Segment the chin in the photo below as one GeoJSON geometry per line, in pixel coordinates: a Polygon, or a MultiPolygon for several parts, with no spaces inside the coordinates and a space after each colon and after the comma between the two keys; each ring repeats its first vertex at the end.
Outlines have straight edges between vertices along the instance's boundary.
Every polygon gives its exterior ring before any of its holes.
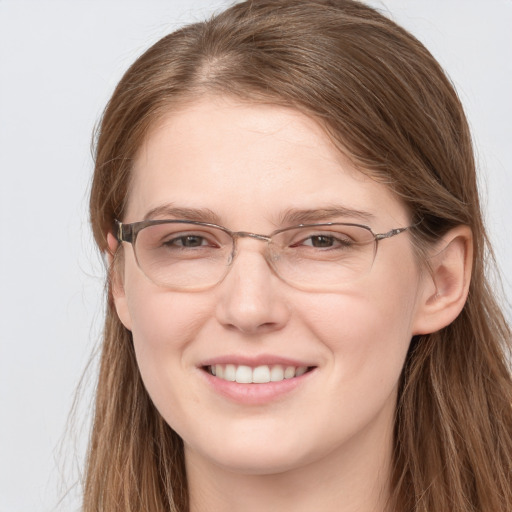
{"type": "Polygon", "coordinates": [[[296,454],[288,453],[284,453],[268,447],[270,449],[257,449],[241,453],[233,453],[225,454],[220,457],[212,457],[211,460],[217,466],[234,473],[249,475],[273,475],[288,472],[308,464],[308,462],[296,454]]]}
{"type": "Polygon", "coordinates": [[[209,461],[216,466],[228,471],[240,474],[255,475],[266,475],[284,473],[307,465],[323,457],[325,449],[317,443],[308,447],[306,441],[303,436],[277,435],[264,429],[255,435],[246,432],[236,435],[232,432],[220,437],[204,439],[196,445],[185,444],[185,450],[186,458],[199,458],[209,461]]]}

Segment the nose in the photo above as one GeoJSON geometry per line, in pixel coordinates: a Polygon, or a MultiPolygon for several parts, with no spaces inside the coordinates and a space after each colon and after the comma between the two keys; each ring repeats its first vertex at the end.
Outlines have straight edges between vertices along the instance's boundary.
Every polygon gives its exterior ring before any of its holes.
{"type": "Polygon", "coordinates": [[[290,309],[285,297],[284,289],[286,285],[275,276],[267,263],[263,253],[261,241],[257,240],[240,241],[238,253],[227,276],[218,286],[218,301],[216,307],[217,320],[227,328],[234,329],[247,334],[256,334],[280,329],[284,327],[289,319],[290,309]]]}

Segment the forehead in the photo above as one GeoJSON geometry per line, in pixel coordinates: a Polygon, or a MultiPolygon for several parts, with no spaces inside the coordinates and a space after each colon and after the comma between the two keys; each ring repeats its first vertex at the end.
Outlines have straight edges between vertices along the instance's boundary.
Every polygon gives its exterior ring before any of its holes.
{"type": "Polygon", "coordinates": [[[367,213],[369,217],[388,216],[394,219],[404,219],[404,209],[388,189],[354,168],[347,157],[334,146],[318,123],[298,111],[278,106],[245,103],[231,99],[215,97],[203,99],[169,114],[153,127],[135,159],[125,221],[138,221],[149,212],[164,205],[211,210],[225,224],[234,229],[249,229],[245,222],[254,222],[256,217],[277,228],[284,211],[292,209],[303,210],[327,209],[338,206],[367,213]]]}

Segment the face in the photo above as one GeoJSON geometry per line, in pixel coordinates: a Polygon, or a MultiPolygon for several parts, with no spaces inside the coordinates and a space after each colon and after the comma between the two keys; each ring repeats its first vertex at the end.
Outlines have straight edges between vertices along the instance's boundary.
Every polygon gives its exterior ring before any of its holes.
{"type": "MultiPolygon", "coordinates": [[[[186,457],[244,473],[272,473],[286,471],[337,458],[374,456],[390,449],[397,385],[408,347],[421,314],[422,276],[414,257],[408,232],[380,242],[371,272],[336,292],[310,292],[294,288],[275,275],[264,258],[265,243],[247,238],[239,240],[238,253],[225,279],[208,290],[190,292],[166,290],[150,281],[137,266],[131,244],[125,243],[121,283],[114,292],[119,317],[132,332],[139,370],[154,404],[171,427],[184,439],[186,457]],[[218,373],[234,371],[244,365],[255,373],[273,371],[275,381],[264,383],[235,383],[210,373],[212,365],[218,373]]],[[[140,221],[153,211],[151,218],[191,217],[195,220],[213,220],[231,230],[268,234],[287,225],[282,222],[286,212],[308,212],[308,222],[327,221],[314,212],[336,207],[347,212],[326,220],[368,224],[376,234],[410,224],[406,210],[387,188],[357,171],[331,144],[316,122],[295,111],[275,106],[251,105],[224,98],[208,98],[167,117],[150,134],[137,156],[124,223],[140,221]]]]}

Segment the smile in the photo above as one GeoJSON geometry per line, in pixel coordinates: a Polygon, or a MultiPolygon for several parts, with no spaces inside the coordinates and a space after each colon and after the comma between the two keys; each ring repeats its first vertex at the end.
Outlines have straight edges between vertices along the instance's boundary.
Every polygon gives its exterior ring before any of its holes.
{"type": "Polygon", "coordinates": [[[253,367],[245,365],[225,364],[206,365],[205,369],[209,374],[223,380],[245,384],[262,384],[270,382],[277,382],[302,376],[313,368],[305,366],[263,365],[253,367]]]}

